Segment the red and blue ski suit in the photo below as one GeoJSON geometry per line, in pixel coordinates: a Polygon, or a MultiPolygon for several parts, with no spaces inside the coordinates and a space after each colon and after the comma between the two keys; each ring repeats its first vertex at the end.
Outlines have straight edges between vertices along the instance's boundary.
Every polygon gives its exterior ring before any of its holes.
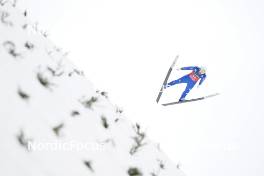
{"type": "Polygon", "coordinates": [[[182,83],[186,83],[187,85],[184,91],[181,96],[179,101],[184,101],[185,98],[190,91],[200,79],[199,85],[201,85],[205,79],[206,78],[206,74],[201,74],[200,72],[201,68],[195,66],[191,66],[189,67],[184,67],[180,69],[183,70],[192,70],[192,72],[176,80],[172,81],[167,84],[167,88],[168,87],[178,84],[182,83]]]}

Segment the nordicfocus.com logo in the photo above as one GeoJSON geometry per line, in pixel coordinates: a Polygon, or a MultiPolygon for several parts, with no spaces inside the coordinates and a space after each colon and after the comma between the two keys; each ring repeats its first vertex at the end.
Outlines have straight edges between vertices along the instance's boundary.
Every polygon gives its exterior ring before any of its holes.
{"type": "Polygon", "coordinates": [[[29,141],[27,144],[27,149],[30,151],[104,151],[105,149],[105,143],[99,142],[86,142],[72,141],[54,142],[35,142],[29,141]]]}

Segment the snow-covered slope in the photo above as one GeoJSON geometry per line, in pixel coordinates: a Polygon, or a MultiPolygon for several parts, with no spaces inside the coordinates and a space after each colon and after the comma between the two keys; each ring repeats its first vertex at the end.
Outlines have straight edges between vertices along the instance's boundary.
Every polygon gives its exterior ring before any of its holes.
{"type": "Polygon", "coordinates": [[[11,176],[23,175],[28,176],[44,176],[72,175],[85,176],[89,175],[104,176],[123,176],[127,175],[136,176],[179,176],[183,174],[175,164],[171,163],[167,157],[160,150],[158,145],[151,142],[138,124],[133,125],[123,117],[121,109],[110,103],[106,93],[95,90],[91,84],[77,68],[66,59],[67,54],[52,44],[47,38],[46,34],[28,21],[26,12],[21,13],[9,3],[0,5],[0,78],[1,82],[0,91],[0,175],[11,176]]]}

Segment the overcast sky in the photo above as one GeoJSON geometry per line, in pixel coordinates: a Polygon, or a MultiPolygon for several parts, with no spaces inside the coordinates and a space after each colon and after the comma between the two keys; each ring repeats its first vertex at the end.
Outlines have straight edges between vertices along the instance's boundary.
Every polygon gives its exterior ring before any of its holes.
{"type": "MultiPolygon", "coordinates": [[[[80,68],[84,70],[89,80],[93,82],[95,88],[108,91],[111,100],[123,108],[128,119],[143,124],[152,139],[161,143],[161,147],[175,163],[180,161],[183,171],[189,176],[232,176],[236,175],[243,176],[252,175],[257,176],[264,176],[264,134],[263,85],[262,78],[264,62],[263,58],[264,34],[263,36],[264,1],[258,0],[191,0],[187,1],[173,0],[135,0],[131,1],[123,0],[47,0],[43,1],[29,0],[21,0],[21,8],[28,8],[31,19],[39,21],[40,26],[48,30],[51,39],[59,46],[70,52],[69,58],[80,68]],[[176,67],[195,65],[202,65],[208,68],[208,78],[200,88],[192,92],[188,98],[220,92],[220,96],[202,101],[166,107],[155,104],[155,100],[168,68],[176,55],[180,56],[176,67]]],[[[176,92],[180,90],[182,86],[170,88],[162,97],[161,102],[177,101],[176,92]]],[[[183,73],[173,71],[169,80],[177,79],[183,73]]]]}

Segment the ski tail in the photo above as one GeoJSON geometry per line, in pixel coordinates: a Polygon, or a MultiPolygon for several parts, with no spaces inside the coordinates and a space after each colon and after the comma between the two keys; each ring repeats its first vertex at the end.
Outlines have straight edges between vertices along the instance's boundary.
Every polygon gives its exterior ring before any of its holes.
{"type": "Polygon", "coordinates": [[[157,104],[158,103],[160,99],[163,92],[164,86],[165,84],[166,86],[169,77],[172,71],[172,70],[176,63],[179,57],[178,55],[177,55],[169,69],[166,76],[161,88],[158,95],[156,99],[157,104]]]}
{"type": "Polygon", "coordinates": [[[174,102],[162,104],[164,106],[172,105],[176,104],[180,104],[184,103],[197,101],[202,100],[213,97],[219,95],[219,93],[214,93],[216,94],[212,94],[205,96],[201,97],[188,100],[174,102]]]}

